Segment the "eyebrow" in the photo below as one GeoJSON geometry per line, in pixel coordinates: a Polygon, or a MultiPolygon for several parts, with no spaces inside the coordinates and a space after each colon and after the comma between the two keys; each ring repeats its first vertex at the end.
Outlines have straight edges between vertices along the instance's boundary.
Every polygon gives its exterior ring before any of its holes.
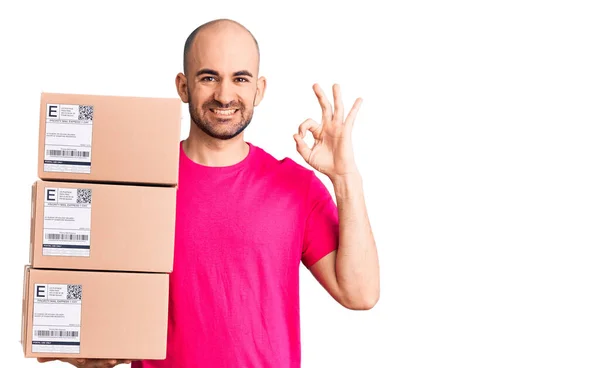
{"type": "Polygon", "coordinates": [[[239,71],[235,73],[234,72],[234,76],[247,76],[251,78],[254,76],[250,73],[250,72],[246,70],[241,70],[243,71],[239,71]]]}
{"type": "MultiPolygon", "coordinates": [[[[199,76],[205,74],[217,76],[220,74],[216,71],[211,69],[204,68],[199,70],[196,74],[196,76],[199,76]]],[[[235,76],[247,76],[251,78],[254,76],[248,71],[246,70],[240,70],[242,71],[238,71],[233,74],[235,76]]]]}
{"type": "Polygon", "coordinates": [[[196,76],[199,76],[203,74],[207,74],[217,76],[219,75],[217,71],[210,69],[202,68],[204,69],[200,69],[196,74],[196,76]]]}

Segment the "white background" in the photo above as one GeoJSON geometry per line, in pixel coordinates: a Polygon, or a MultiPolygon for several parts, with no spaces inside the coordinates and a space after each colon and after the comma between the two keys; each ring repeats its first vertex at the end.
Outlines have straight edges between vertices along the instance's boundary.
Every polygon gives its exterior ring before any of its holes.
{"type": "MultiPolygon", "coordinates": [[[[329,89],[334,82],[340,83],[347,109],[358,96],[365,98],[354,131],[355,152],[364,178],[367,204],[381,259],[382,293],[378,306],[367,312],[347,311],[334,302],[304,268],[301,272],[303,367],[600,367],[600,51],[600,13],[594,1],[439,1],[387,2],[371,0],[358,3],[324,1],[269,4],[259,1],[164,2],[160,7],[140,2],[7,2],[0,9],[1,45],[1,184],[2,291],[2,366],[32,367],[40,364],[23,358],[20,343],[22,268],[28,259],[30,185],[36,180],[39,98],[42,91],[53,92],[176,97],[175,74],[180,71],[183,43],[191,30],[205,21],[225,16],[242,22],[257,36],[262,52],[262,74],[269,80],[266,94],[245,137],[280,158],[288,156],[302,163],[291,136],[306,117],[320,118],[320,108],[310,86],[316,81],[329,89]]],[[[190,123],[186,114],[181,137],[186,137],[190,123]]],[[[66,365],[47,362],[46,368],[66,365]]]]}

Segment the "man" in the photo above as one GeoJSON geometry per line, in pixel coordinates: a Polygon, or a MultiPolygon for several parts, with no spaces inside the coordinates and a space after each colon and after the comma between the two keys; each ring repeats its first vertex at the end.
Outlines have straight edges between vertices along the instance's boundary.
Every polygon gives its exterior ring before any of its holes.
{"type": "MultiPolygon", "coordinates": [[[[265,93],[266,79],[259,76],[259,48],[252,34],[237,22],[222,19],[207,23],[193,32],[187,40],[184,53],[184,72],[176,76],[176,87],[182,101],[188,104],[192,122],[188,138],[181,142],[174,266],[170,279],[170,293],[167,358],[160,361],[133,361],[132,368],[300,367],[299,267],[302,263],[337,302],[349,309],[362,310],[373,308],[379,297],[379,269],[377,252],[367,215],[360,175],[355,164],[350,135],[361,102],[358,98],[345,120],[339,85],[333,88],[334,108],[330,105],[319,85],[313,87],[323,112],[321,125],[310,119],[301,124],[294,138],[298,152],[309,165],[332,180],[337,204],[315,173],[289,159],[277,160],[262,149],[244,140],[243,135],[265,93]],[[314,135],[315,143],[311,149],[303,140],[308,130],[314,135]]],[[[72,364],[82,366],[113,366],[125,361],[87,360],[69,360],[72,364]]]]}

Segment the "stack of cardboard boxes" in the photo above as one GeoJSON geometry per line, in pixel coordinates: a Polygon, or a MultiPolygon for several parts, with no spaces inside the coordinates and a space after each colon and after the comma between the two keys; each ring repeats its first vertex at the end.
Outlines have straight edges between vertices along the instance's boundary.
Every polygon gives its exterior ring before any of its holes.
{"type": "Polygon", "coordinates": [[[116,359],[164,359],[166,355],[169,277],[173,264],[173,260],[181,114],[180,99],[42,93],[40,109],[38,179],[33,185],[32,198],[30,259],[24,274],[22,341],[25,357],[97,358],[116,359]]]}

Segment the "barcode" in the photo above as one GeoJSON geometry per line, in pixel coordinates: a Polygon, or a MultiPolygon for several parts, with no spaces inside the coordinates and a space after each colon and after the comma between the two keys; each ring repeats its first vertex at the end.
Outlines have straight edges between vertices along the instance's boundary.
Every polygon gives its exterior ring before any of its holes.
{"type": "Polygon", "coordinates": [[[46,154],[49,156],[66,157],[88,157],[90,156],[90,152],[86,151],[68,150],[46,150],[46,154]]]}
{"type": "Polygon", "coordinates": [[[46,239],[51,240],[55,240],[74,241],[86,241],[89,239],[89,235],[85,234],[61,234],[47,233],[45,237],[46,239]]]}
{"type": "Polygon", "coordinates": [[[35,330],[34,336],[45,337],[78,337],[80,332],[76,331],[60,331],[40,330],[35,330]]]}

